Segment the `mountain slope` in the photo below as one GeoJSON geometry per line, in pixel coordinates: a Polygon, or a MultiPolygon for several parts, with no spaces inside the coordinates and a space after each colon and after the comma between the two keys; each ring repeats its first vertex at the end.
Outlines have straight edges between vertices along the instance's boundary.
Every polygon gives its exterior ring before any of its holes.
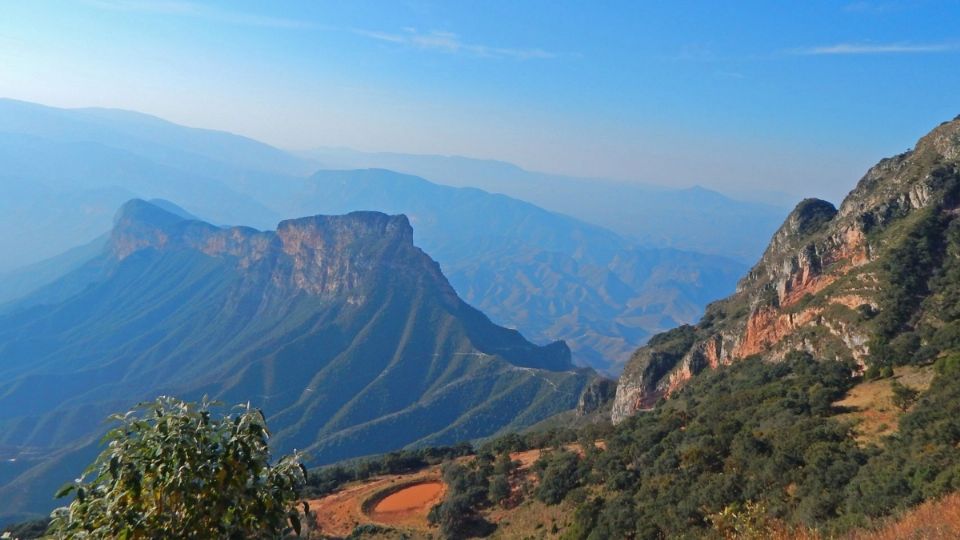
{"type": "Polygon", "coordinates": [[[186,127],[146,114],[116,109],[92,108],[64,109],[10,99],[0,98],[0,132],[21,134],[63,143],[93,142],[132,154],[164,166],[194,170],[203,175],[222,180],[235,179],[238,172],[245,171],[295,175],[305,174],[315,167],[312,163],[266,144],[244,137],[221,131],[186,127]]]}
{"type": "Polygon", "coordinates": [[[941,125],[918,142],[914,150],[879,162],[862,179],[837,210],[828,202],[810,199],[800,203],[773,237],[762,258],[740,282],[734,295],[708,307],[706,315],[696,327],[682,327],[655,338],[633,356],[619,383],[613,416],[617,422],[681,387],[694,373],[756,355],[776,360],[797,349],[824,359],[851,360],[876,372],[889,365],[927,361],[960,345],[960,313],[955,305],[960,295],[960,221],[956,220],[960,191],[960,118],[941,125]]]}
{"type": "MultiPolygon", "coordinates": [[[[458,298],[434,262],[412,244],[413,232],[405,217],[366,212],[283,221],[274,233],[240,227],[222,228],[184,218],[143,201],[131,201],[120,211],[106,251],[72,276],[89,282],[80,292],[71,285],[59,300],[49,291],[41,304],[27,300],[0,315],[0,445],[11,454],[50,455],[59,447],[82,443],[103,429],[105,415],[161,393],[197,399],[204,395],[227,402],[251,401],[266,412],[277,450],[306,449],[318,464],[418,444],[444,444],[526,426],[574,406],[592,372],[572,369],[569,350],[562,342],[539,348],[514,331],[501,328],[458,298]]],[[[29,488],[43,483],[12,481],[0,490],[0,499],[16,501],[7,511],[35,510],[39,494],[29,488]]],[[[45,478],[66,472],[55,467],[42,475],[28,470],[17,476],[45,478]]]]}
{"type": "Polygon", "coordinates": [[[417,232],[417,243],[437,259],[456,290],[468,301],[502,324],[519,329],[536,343],[564,339],[572,348],[576,362],[616,373],[634,349],[650,335],[676,325],[696,321],[706,303],[732,291],[736,277],[744,268],[740,263],[721,257],[668,249],[640,248],[609,230],[542,209],[525,202],[471,188],[453,188],[432,183],[420,178],[382,170],[320,171],[308,179],[290,203],[276,202],[275,207],[285,206],[295,213],[341,213],[357,210],[374,210],[409,215],[417,232]]]}

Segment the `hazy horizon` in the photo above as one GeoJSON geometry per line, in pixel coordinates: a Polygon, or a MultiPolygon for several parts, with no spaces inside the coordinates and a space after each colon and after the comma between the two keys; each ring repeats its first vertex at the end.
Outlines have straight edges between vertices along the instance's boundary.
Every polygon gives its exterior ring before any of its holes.
{"type": "Polygon", "coordinates": [[[195,2],[158,0],[90,0],[10,4],[0,27],[0,96],[64,107],[106,107],[136,110],[185,125],[230,131],[284,148],[343,147],[364,151],[451,155],[506,161],[530,170],[584,177],[602,177],[679,187],[700,185],[734,195],[762,191],[839,200],[876,159],[903,151],[932,125],[956,116],[960,109],[953,91],[960,74],[949,68],[960,51],[960,37],[947,25],[935,24],[958,14],[958,8],[946,2],[817,2],[785,11],[760,1],[725,7],[702,2],[677,5],[621,3],[617,9],[508,3],[458,4],[411,2],[398,4],[293,2],[270,6],[253,2],[195,2]]]}
{"type": "MultiPolygon", "coordinates": [[[[770,205],[787,210],[800,199],[793,200],[791,193],[773,191],[752,193],[695,183],[684,185],[672,185],[650,181],[632,181],[628,179],[596,176],[581,176],[527,168],[517,163],[494,157],[490,158],[459,154],[449,154],[422,152],[397,152],[389,150],[365,150],[341,145],[331,146],[322,145],[305,148],[292,148],[275,145],[252,136],[208,126],[176,122],[158,115],[130,109],[95,106],[61,107],[46,103],[36,102],[0,95],[0,101],[5,100],[36,106],[67,111],[113,111],[138,114],[186,128],[218,132],[247,138],[258,143],[262,143],[297,157],[309,157],[317,151],[348,155],[371,156],[388,156],[438,158],[480,162],[515,168],[525,172],[582,180],[641,186],[657,190],[682,190],[705,189],[721,194],[732,199],[770,205]]],[[[384,166],[341,166],[339,162],[331,164],[322,162],[318,164],[321,169],[381,168],[401,172],[398,167],[384,166]]],[[[453,185],[441,178],[427,178],[440,184],[453,185]]],[[[831,201],[837,204],[842,199],[842,195],[831,201]]],[[[456,184],[471,184],[468,180],[456,184]]],[[[487,189],[492,194],[500,191],[487,189]]],[[[430,176],[409,172],[417,176],[430,176]]]]}

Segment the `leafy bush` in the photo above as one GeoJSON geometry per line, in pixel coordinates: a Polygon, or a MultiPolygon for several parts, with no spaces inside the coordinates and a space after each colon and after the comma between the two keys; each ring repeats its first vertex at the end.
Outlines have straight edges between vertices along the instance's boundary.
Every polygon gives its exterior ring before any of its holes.
{"type": "Polygon", "coordinates": [[[478,532],[489,531],[492,525],[483,520],[477,512],[489,499],[488,489],[489,483],[488,479],[493,470],[490,457],[482,455],[468,465],[452,462],[445,464],[442,469],[443,479],[447,486],[447,491],[443,501],[431,509],[428,519],[432,523],[439,525],[441,533],[445,538],[462,538],[470,532],[478,532]]]}
{"type": "Polygon", "coordinates": [[[306,473],[298,455],[288,456],[271,466],[267,443],[269,434],[262,412],[247,405],[238,407],[236,414],[215,417],[210,403],[192,404],[168,397],[160,397],[154,402],[142,404],[126,414],[111,417],[120,424],[105,436],[106,448],[78,481],[62,489],[56,497],[74,494],[72,503],[53,512],[50,532],[58,537],[127,538],[278,538],[290,532],[300,533],[299,511],[296,506],[306,473]]]}
{"type": "Polygon", "coordinates": [[[565,450],[559,449],[547,453],[536,462],[536,469],[539,479],[539,483],[536,490],[536,498],[548,504],[559,504],[571,490],[579,485],[581,477],[579,455],[565,450]]]}
{"type": "Polygon", "coordinates": [[[895,406],[896,406],[903,411],[907,411],[915,402],[919,395],[918,391],[908,387],[893,379],[890,384],[893,393],[892,400],[895,406]]]}

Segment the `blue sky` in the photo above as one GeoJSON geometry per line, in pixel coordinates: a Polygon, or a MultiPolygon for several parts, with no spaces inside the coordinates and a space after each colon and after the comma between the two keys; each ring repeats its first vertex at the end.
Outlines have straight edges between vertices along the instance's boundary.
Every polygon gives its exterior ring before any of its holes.
{"type": "Polygon", "coordinates": [[[813,195],[838,200],[875,160],[904,150],[937,123],[960,114],[960,3],[931,1],[757,2],[543,2],[487,1],[299,2],[140,0],[7,1],[0,3],[0,95],[59,106],[104,106],[140,110],[189,125],[230,130],[284,147],[342,146],[366,150],[453,154],[508,160],[535,170],[682,186],[698,184],[741,195],[786,191],[791,197],[813,195]]]}

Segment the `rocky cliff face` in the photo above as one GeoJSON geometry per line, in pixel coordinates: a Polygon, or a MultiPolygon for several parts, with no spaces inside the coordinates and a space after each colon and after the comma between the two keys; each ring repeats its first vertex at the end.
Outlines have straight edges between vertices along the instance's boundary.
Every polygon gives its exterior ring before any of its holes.
{"type": "Polygon", "coordinates": [[[610,403],[615,396],[616,388],[616,382],[610,379],[598,377],[588,384],[584,389],[579,398],[576,410],[578,416],[585,416],[599,410],[610,403]]]}
{"type": "MultiPolygon", "coordinates": [[[[109,248],[118,263],[142,250],[192,250],[211,257],[230,259],[238,271],[257,277],[259,272],[268,271],[270,284],[288,293],[303,292],[310,295],[331,297],[358,291],[375,274],[386,271],[419,272],[444,290],[447,300],[454,301],[456,296],[436,264],[413,245],[413,230],[406,216],[398,215],[391,216],[377,212],[358,212],[337,216],[314,216],[280,222],[276,231],[260,231],[246,227],[219,228],[201,221],[182,219],[141,200],[133,200],[124,205],[118,213],[109,248]]],[[[353,303],[364,299],[355,295],[353,303]]]]}
{"type": "MultiPolygon", "coordinates": [[[[811,199],[802,201],[775,234],[761,259],[739,283],[735,295],[709,306],[703,319],[694,327],[683,327],[656,337],[634,354],[619,382],[613,410],[615,423],[671,394],[702,369],[719,367],[752,355],[761,355],[775,362],[791,351],[806,351],[822,359],[851,360],[865,370],[868,363],[890,361],[871,349],[871,343],[884,341],[884,333],[899,332],[923,318],[918,298],[912,318],[897,314],[895,323],[881,322],[894,316],[881,312],[901,310],[887,291],[898,287],[892,268],[897,255],[919,235],[930,234],[932,260],[945,262],[945,234],[956,213],[960,166],[960,118],[940,125],[917,143],[914,150],[882,161],[868,171],[838,209],[826,201],[811,199]]],[[[935,277],[938,268],[932,268],[913,296],[931,294],[925,280],[935,277]]]]}

